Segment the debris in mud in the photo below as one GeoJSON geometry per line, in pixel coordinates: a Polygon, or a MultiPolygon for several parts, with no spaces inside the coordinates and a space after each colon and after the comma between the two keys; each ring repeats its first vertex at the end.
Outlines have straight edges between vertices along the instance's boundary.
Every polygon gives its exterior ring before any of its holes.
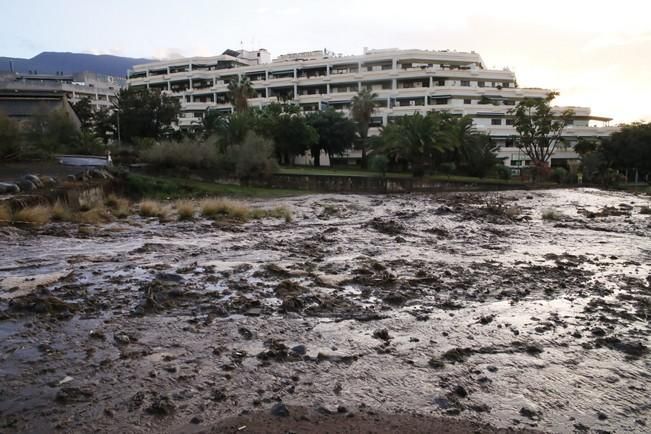
{"type": "Polygon", "coordinates": [[[540,420],[542,412],[536,407],[532,405],[528,404],[520,408],[519,414],[532,420],[540,420]]]}
{"type": "Polygon", "coordinates": [[[281,417],[285,417],[289,416],[289,411],[285,404],[281,402],[274,404],[271,409],[271,414],[274,416],[281,417]]]}
{"type": "Polygon", "coordinates": [[[69,386],[67,387],[62,387],[57,393],[55,399],[58,402],[63,404],[76,403],[86,402],[92,399],[93,395],[92,391],[76,387],[69,386]]]}
{"type": "Polygon", "coordinates": [[[165,395],[158,395],[154,397],[150,406],[146,408],[146,412],[153,415],[161,416],[165,416],[173,414],[176,410],[176,406],[172,400],[172,399],[165,395]]]}
{"type": "Polygon", "coordinates": [[[443,353],[442,358],[453,363],[463,363],[475,352],[470,348],[454,348],[443,353]]]}
{"type": "Polygon", "coordinates": [[[398,235],[404,232],[405,230],[404,226],[400,222],[391,219],[385,220],[378,217],[374,217],[367,225],[379,232],[384,234],[393,236],[398,235]]]}
{"type": "Polygon", "coordinates": [[[76,304],[68,303],[55,296],[51,295],[49,291],[43,287],[31,294],[16,298],[10,300],[8,306],[11,311],[18,312],[32,312],[38,314],[47,314],[52,315],[56,314],[59,319],[69,318],[73,312],[77,311],[78,308],[76,304]]]}
{"type": "Polygon", "coordinates": [[[388,341],[392,339],[387,329],[383,328],[384,329],[378,329],[373,332],[373,338],[381,340],[388,341]]]}
{"type": "Polygon", "coordinates": [[[626,342],[614,336],[595,339],[595,346],[598,348],[603,346],[626,354],[627,358],[636,359],[644,356],[649,353],[649,348],[641,342],[626,342]]]}
{"type": "Polygon", "coordinates": [[[238,333],[246,340],[251,340],[253,337],[253,333],[247,328],[242,326],[238,328],[238,333]]]}

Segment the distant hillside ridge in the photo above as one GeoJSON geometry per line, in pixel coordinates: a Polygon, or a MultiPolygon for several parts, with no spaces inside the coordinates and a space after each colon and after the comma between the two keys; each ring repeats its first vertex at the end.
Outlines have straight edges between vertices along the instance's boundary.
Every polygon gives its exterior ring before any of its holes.
{"type": "Polygon", "coordinates": [[[132,68],[134,65],[153,62],[154,60],[150,59],[125,57],[110,55],[99,55],[79,53],[59,52],[43,52],[30,59],[4,57],[0,57],[0,71],[11,71],[13,63],[13,71],[24,73],[35,72],[41,74],[54,74],[58,72],[65,74],[72,74],[87,71],[119,77],[126,77],[128,69],[132,68]]]}

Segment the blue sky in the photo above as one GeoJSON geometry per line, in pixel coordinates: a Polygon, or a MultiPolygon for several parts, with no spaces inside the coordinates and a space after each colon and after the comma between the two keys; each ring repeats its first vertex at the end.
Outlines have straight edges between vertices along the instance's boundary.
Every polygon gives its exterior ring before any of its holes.
{"type": "Polygon", "coordinates": [[[509,67],[516,72],[520,86],[554,88],[562,93],[557,102],[566,105],[591,106],[595,114],[611,116],[617,121],[651,120],[651,24],[651,2],[627,0],[613,1],[571,1],[548,0],[544,2],[504,1],[417,1],[347,0],[203,1],[96,1],[23,1],[1,0],[2,24],[0,28],[0,56],[31,57],[42,51],[71,51],[154,58],[216,54],[227,48],[267,48],[274,56],[282,53],[326,48],[337,53],[352,54],[361,53],[363,48],[408,48],[472,50],[479,52],[489,67],[509,67]]]}

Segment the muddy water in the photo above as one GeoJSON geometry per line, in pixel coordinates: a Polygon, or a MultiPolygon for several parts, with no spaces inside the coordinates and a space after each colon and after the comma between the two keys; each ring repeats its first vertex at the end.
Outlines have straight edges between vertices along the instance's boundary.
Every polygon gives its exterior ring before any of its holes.
{"type": "MultiPolygon", "coordinates": [[[[411,413],[469,419],[501,427],[532,428],[553,432],[586,431],[649,432],[650,417],[651,216],[640,213],[650,198],[595,190],[555,190],[551,191],[399,196],[308,196],[280,201],[293,211],[294,222],[269,219],[242,224],[201,220],[188,223],[165,223],[133,217],[127,221],[90,229],[59,224],[36,231],[0,229],[0,431],[188,431],[231,416],[269,410],[277,401],[321,411],[411,413]]],[[[253,202],[254,206],[278,206],[276,202],[253,202]]]]}

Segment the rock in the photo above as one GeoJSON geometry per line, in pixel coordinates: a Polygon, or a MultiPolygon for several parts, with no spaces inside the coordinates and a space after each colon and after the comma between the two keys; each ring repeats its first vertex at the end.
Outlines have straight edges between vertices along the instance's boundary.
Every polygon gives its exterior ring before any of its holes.
{"type": "Polygon", "coordinates": [[[347,413],[348,411],[348,410],[345,406],[341,405],[337,406],[337,413],[347,413]]]}
{"type": "Polygon", "coordinates": [[[431,358],[428,363],[429,366],[435,369],[441,369],[445,367],[445,363],[439,359],[435,358],[431,358]]]}
{"type": "Polygon", "coordinates": [[[468,393],[466,389],[462,386],[461,385],[457,385],[453,390],[453,393],[462,398],[464,398],[468,396],[468,393]]]}
{"type": "Polygon", "coordinates": [[[115,334],[114,335],[114,341],[119,345],[128,345],[131,341],[130,337],[127,334],[123,333],[117,333],[115,334]]]}
{"type": "Polygon", "coordinates": [[[181,275],[173,273],[168,273],[160,272],[162,273],[157,273],[156,278],[156,279],[161,281],[165,283],[171,283],[169,282],[178,283],[182,283],[185,279],[181,275]]]}
{"type": "Polygon", "coordinates": [[[440,410],[441,409],[445,410],[451,407],[451,401],[444,397],[436,397],[434,398],[433,399],[433,404],[437,406],[440,410]]]}
{"type": "Polygon", "coordinates": [[[598,411],[597,414],[598,419],[603,421],[608,419],[608,416],[604,413],[600,411],[598,411]]]}
{"type": "Polygon", "coordinates": [[[189,421],[193,424],[201,424],[203,422],[203,418],[200,416],[195,416],[189,421]]]}
{"type": "Polygon", "coordinates": [[[31,181],[25,180],[21,180],[16,183],[20,190],[21,191],[27,192],[35,190],[37,188],[31,181]]]}
{"type": "Polygon", "coordinates": [[[40,179],[46,188],[47,187],[51,187],[56,185],[58,183],[57,182],[56,178],[49,176],[41,176],[40,179]]]}
{"type": "Polygon", "coordinates": [[[487,368],[488,371],[493,373],[498,371],[498,368],[496,366],[491,365],[487,366],[487,368]]]}
{"type": "Polygon", "coordinates": [[[386,328],[382,329],[379,329],[374,331],[372,336],[376,339],[385,340],[383,341],[388,341],[392,338],[386,328]]]}
{"type": "Polygon", "coordinates": [[[407,301],[407,299],[404,295],[396,293],[392,293],[383,298],[383,301],[387,303],[388,304],[397,306],[402,305],[407,301]]]}
{"type": "Polygon", "coordinates": [[[406,239],[401,236],[398,236],[394,238],[394,241],[397,243],[405,243],[406,241],[406,239]]]}
{"type": "Polygon", "coordinates": [[[253,336],[253,333],[248,329],[244,327],[239,327],[238,330],[239,334],[246,340],[251,340],[253,336]]]}
{"type": "Polygon", "coordinates": [[[532,420],[539,420],[540,418],[541,412],[538,408],[531,404],[527,404],[520,408],[519,414],[532,420]]]}
{"type": "Polygon", "coordinates": [[[43,188],[44,186],[43,182],[41,180],[38,176],[32,174],[28,174],[23,177],[23,180],[31,182],[37,188],[43,188]]]}
{"type": "Polygon", "coordinates": [[[305,345],[297,345],[291,348],[291,352],[297,355],[301,355],[301,356],[306,354],[306,349],[305,345]]]}
{"type": "Polygon", "coordinates": [[[218,389],[214,390],[211,396],[211,400],[216,402],[220,402],[224,401],[227,397],[223,390],[221,389],[218,389]]]}
{"type": "Polygon", "coordinates": [[[279,402],[274,405],[271,409],[271,414],[274,416],[281,417],[285,417],[289,416],[289,411],[285,404],[281,402],[279,402]]]}
{"type": "Polygon", "coordinates": [[[160,416],[164,416],[173,414],[176,408],[174,402],[168,397],[164,395],[156,397],[151,404],[146,410],[147,413],[160,416]]]}
{"type": "Polygon", "coordinates": [[[13,183],[8,183],[0,182],[0,194],[4,194],[19,193],[21,190],[19,186],[17,184],[13,183]]]}

